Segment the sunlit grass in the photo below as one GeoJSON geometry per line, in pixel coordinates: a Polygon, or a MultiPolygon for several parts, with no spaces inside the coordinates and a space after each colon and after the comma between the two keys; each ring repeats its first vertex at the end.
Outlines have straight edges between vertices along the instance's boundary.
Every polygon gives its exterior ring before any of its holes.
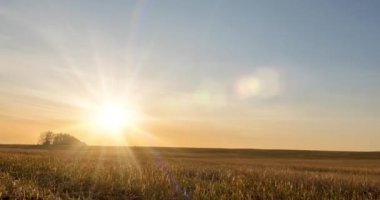
{"type": "Polygon", "coordinates": [[[302,159],[292,157],[291,153],[285,156],[269,155],[264,156],[255,154],[220,152],[213,150],[158,149],[152,148],[106,148],[101,147],[84,150],[64,150],[42,151],[0,152],[0,189],[1,197],[20,198],[35,198],[39,197],[49,199],[61,198],[122,199],[288,199],[380,199],[380,162],[376,159],[359,159],[353,158],[338,159],[310,157],[302,159]]]}

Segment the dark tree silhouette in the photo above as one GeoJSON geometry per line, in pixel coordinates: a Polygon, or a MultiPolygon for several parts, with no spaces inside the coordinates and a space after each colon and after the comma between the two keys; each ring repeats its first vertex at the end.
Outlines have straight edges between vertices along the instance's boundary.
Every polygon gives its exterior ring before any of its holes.
{"type": "Polygon", "coordinates": [[[57,133],[57,134],[50,131],[48,131],[41,134],[39,141],[40,144],[46,146],[57,146],[61,145],[72,146],[80,146],[87,145],[78,139],[71,135],[66,133],[57,133]]]}
{"type": "Polygon", "coordinates": [[[57,133],[59,134],[55,134],[54,141],[53,140],[53,145],[79,145],[84,144],[81,141],[74,137],[68,134],[64,133],[57,133]]]}
{"type": "Polygon", "coordinates": [[[40,144],[45,146],[52,145],[53,143],[54,137],[54,133],[51,131],[46,131],[48,132],[41,133],[39,140],[39,142],[40,144]]]}

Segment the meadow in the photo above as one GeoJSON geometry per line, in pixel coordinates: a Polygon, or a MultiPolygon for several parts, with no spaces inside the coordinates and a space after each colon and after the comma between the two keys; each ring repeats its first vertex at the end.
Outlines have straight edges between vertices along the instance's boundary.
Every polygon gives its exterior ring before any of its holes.
{"type": "Polygon", "coordinates": [[[160,148],[138,147],[83,147],[75,149],[64,148],[44,149],[34,146],[0,146],[0,199],[380,199],[380,152],[334,152],[312,151],[269,150],[225,149],[160,148]]]}

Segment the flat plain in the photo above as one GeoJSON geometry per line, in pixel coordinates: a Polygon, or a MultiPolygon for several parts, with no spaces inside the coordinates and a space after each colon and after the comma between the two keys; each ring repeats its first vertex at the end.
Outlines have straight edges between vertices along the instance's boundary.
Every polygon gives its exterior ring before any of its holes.
{"type": "Polygon", "coordinates": [[[273,150],[229,149],[170,148],[146,147],[108,147],[54,148],[48,149],[30,145],[0,145],[0,199],[380,199],[380,152],[340,152],[318,151],[273,150]]]}

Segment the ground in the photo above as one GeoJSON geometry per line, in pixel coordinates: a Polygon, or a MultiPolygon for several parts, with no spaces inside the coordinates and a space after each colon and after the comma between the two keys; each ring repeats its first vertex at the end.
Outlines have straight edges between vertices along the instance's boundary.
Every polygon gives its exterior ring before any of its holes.
{"type": "Polygon", "coordinates": [[[65,147],[44,149],[37,146],[3,145],[0,149],[0,199],[178,199],[380,199],[380,152],[333,152],[311,151],[265,150],[173,148],[127,147],[82,147],[74,149],[65,147]]]}

